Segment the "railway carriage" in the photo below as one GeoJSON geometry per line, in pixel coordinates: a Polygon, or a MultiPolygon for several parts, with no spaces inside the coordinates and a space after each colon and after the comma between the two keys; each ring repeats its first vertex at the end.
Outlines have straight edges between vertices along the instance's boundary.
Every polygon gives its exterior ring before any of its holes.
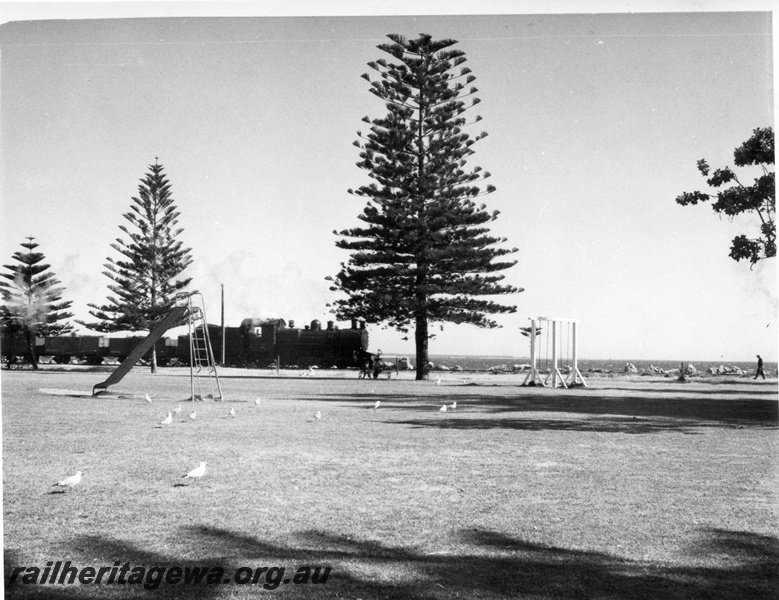
{"type": "MultiPolygon", "coordinates": [[[[293,321],[287,322],[283,319],[245,318],[238,327],[224,327],[224,360],[222,360],[222,326],[208,324],[209,337],[216,361],[228,366],[245,367],[267,367],[277,364],[281,367],[299,367],[344,368],[356,366],[355,355],[368,349],[369,336],[364,323],[352,321],[350,328],[340,329],[330,320],[324,329],[319,321],[315,320],[302,328],[296,328],[293,321]]],[[[41,361],[63,364],[74,362],[98,365],[104,362],[120,362],[126,358],[145,336],[120,337],[70,335],[36,339],[36,353],[41,361]]],[[[188,334],[175,337],[165,337],[156,344],[158,364],[163,365],[174,364],[189,365],[190,355],[188,334]]],[[[2,332],[0,350],[4,363],[29,361],[29,352],[23,339],[2,332]]],[[[142,360],[150,360],[149,352],[142,360]]]]}

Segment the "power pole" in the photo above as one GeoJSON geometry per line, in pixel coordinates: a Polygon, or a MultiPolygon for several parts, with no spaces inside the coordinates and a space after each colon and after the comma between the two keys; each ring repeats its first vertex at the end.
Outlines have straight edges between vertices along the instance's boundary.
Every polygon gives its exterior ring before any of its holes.
{"type": "Polygon", "coordinates": [[[225,361],[225,330],[224,307],[224,285],[222,282],[221,287],[221,361],[220,366],[224,367],[225,361]]]}

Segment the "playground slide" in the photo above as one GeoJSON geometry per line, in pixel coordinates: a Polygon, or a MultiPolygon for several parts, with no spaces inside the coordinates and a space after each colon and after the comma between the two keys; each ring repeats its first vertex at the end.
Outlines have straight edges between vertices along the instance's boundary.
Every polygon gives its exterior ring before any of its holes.
{"type": "Polygon", "coordinates": [[[130,354],[111,374],[105,381],[94,386],[92,394],[93,396],[106,391],[109,386],[119,382],[164,334],[177,320],[185,314],[187,306],[181,306],[175,308],[164,317],[157,326],[130,354]]]}

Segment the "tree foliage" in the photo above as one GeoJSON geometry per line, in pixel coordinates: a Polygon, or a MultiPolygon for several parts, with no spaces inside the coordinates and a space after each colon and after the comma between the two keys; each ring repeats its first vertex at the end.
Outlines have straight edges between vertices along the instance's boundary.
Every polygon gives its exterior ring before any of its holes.
{"type": "Polygon", "coordinates": [[[761,220],[760,237],[750,238],[742,234],[735,237],[732,241],[730,257],[737,261],[747,259],[753,267],[760,259],[775,257],[776,253],[775,200],[775,171],[769,171],[768,165],[774,165],[774,133],[771,127],[754,129],[752,136],[734,151],[734,162],[737,167],[758,166],[762,168],[762,175],[754,180],[752,185],[744,185],[731,168],[726,166],[713,172],[705,159],[698,160],[698,169],[712,188],[723,188],[715,194],[711,194],[698,191],[683,193],[675,199],[677,203],[684,206],[693,205],[715,199],[711,206],[715,212],[726,215],[730,219],[745,213],[756,213],[761,220]]]}
{"type": "MultiPolygon", "coordinates": [[[[126,240],[120,237],[111,246],[122,258],[107,257],[104,274],[113,282],[107,286],[112,294],[103,305],[89,304],[90,314],[99,321],[91,323],[78,321],[87,328],[102,332],[135,331],[151,331],[156,325],[176,304],[176,295],[190,283],[191,278],[177,279],[191,263],[190,248],[185,248],[178,237],[184,229],[177,227],[180,214],[171,195],[170,185],[161,166],[155,162],[139,185],[138,196],[133,197],[129,212],[122,215],[129,225],[120,225],[119,229],[127,236],[126,240]]],[[[152,371],[156,371],[156,353],[152,352],[152,371]]]]}
{"type": "Polygon", "coordinates": [[[71,332],[74,327],[64,320],[72,318],[73,314],[67,311],[73,302],[61,300],[64,288],[53,272],[48,272],[51,266],[42,262],[45,258],[44,254],[34,250],[40,245],[34,242],[35,237],[29,237],[21,245],[28,252],[15,252],[12,258],[20,264],[2,265],[9,272],[0,274],[6,281],[0,281],[0,292],[3,304],[0,308],[0,322],[5,332],[11,336],[20,336],[26,340],[33,367],[38,368],[35,346],[35,337],[55,336],[71,332]]]}
{"type": "Polygon", "coordinates": [[[463,128],[481,120],[480,115],[467,122],[464,112],[479,103],[474,75],[465,65],[465,52],[450,47],[458,42],[447,39],[435,41],[427,33],[412,41],[392,33],[390,43],[377,46],[398,62],[381,59],[367,64],[377,73],[373,79],[367,74],[362,75],[370,84],[369,91],[383,101],[387,111],[384,117],[363,120],[368,126],[368,133],[357,132],[360,161],[356,164],[374,181],[349,192],[368,201],[359,218],[366,225],[340,231],[336,246],[351,252],[350,259],[332,280],[331,290],[347,295],[333,304],[339,318],[380,322],[404,332],[414,325],[418,379],[425,377],[430,322],[468,323],[481,327],[497,327],[497,323],[487,315],[514,312],[516,308],[478,297],[517,293],[520,289],[499,283],[505,278],[499,273],[517,262],[498,259],[517,250],[496,247],[507,240],[490,236],[486,225],[498,217],[497,211],[491,213],[477,200],[495,189],[492,185],[479,186],[491,173],[466,166],[476,142],[488,136],[484,131],[472,138],[463,128]]]}

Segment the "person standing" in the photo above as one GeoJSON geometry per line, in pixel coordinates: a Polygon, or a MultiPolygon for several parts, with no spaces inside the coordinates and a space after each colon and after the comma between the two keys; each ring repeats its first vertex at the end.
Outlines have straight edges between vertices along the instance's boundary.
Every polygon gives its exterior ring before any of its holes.
{"type": "Polygon", "coordinates": [[[756,355],[758,360],[757,365],[757,370],[754,379],[756,380],[759,375],[763,377],[764,381],[766,378],[764,373],[763,364],[763,359],[759,356],[761,355],[756,355]]]}

